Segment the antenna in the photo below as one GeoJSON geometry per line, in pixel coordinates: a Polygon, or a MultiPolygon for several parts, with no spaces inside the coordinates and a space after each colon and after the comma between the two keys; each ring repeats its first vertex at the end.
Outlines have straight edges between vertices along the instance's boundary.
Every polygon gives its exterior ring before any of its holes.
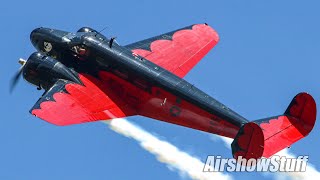
{"type": "Polygon", "coordinates": [[[96,35],[98,34],[102,34],[100,33],[109,28],[108,26],[107,26],[102,29],[103,30],[98,31],[96,35]]]}

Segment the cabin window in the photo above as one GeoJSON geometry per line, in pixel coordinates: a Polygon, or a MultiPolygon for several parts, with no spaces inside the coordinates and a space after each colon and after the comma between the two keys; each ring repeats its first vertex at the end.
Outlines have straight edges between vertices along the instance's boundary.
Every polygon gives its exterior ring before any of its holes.
{"type": "Polygon", "coordinates": [[[143,89],[147,89],[148,87],[148,83],[144,80],[140,79],[136,79],[135,81],[134,79],[134,84],[143,89]]]}
{"type": "Polygon", "coordinates": [[[118,76],[123,79],[128,79],[129,76],[127,72],[119,69],[115,70],[114,73],[118,76]]]}

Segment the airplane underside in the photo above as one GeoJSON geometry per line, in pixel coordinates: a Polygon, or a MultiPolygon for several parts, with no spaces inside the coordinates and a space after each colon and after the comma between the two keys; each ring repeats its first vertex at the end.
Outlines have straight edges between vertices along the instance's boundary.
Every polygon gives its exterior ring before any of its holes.
{"type": "Polygon", "coordinates": [[[29,112],[34,115],[46,121],[56,125],[69,125],[102,120],[107,120],[139,115],[227,137],[233,138],[232,153],[234,157],[255,158],[268,157],[285,148],[308,135],[313,128],[316,120],[316,104],[312,96],[306,93],[300,93],[294,97],[287,109],[283,114],[250,122],[246,119],[186,81],[182,78],[219,42],[219,35],[207,24],[196,24],[124,46],[117,44],[113,38],[109,39],[91,28],[82,28],[75,33],[47,28],[37,28],[31,34],[31,41],[39,52],[33,53],[27,61],[20,61],[22,66],[15,77],[12,85],[12,89],[21,75],[30,83],[45,91],[29,112]]]}

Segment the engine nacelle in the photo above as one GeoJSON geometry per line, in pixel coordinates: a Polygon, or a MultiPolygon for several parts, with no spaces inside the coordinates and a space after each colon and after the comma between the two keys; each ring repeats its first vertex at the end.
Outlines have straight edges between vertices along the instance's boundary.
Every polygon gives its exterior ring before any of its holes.
{"type": "Polygon", "coordinates": [[[59,79],[63,79],[72,81],[76,83],[82,84],[80,80],[77,75],[70,70],[70,69],[60,62],[53,58],[45,55],[41,53],[33,53],[28,59],[26,63],[23,68],[23,76],[25,80],[38,87],[40,87],[46,90],[47,90],[59,79]]]}

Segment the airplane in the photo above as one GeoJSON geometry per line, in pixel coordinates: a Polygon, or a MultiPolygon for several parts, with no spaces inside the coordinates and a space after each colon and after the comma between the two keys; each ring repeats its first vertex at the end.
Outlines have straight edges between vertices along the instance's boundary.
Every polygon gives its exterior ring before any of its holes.
{"type": "Polygon", "coordinates": [[[20,59],[21,68],[14,77],[11,86],[11,91],[15,86],[20,76],[35,86],[39,90],[43,89],[44,93],[30,110],[31,114],[50,123],[61,126],[104,120],[108,120],[138,115],[234,139],[231,145],[233,157],[237,158],[241,156],[246,159],[268,157],[289,146],[309,134],[313,128],[316,120],[316,104],[312,96],[305,92],[297,94],[283,114],[253,121],[248,120],[182,78],[219,42],[219,36],[214,29],[206,24],[196,24],[123,46],[119,45],[114,38],[108,38],[99,32],[89,27],[84,27],[75,32],[70,32],[54,29],[41,27],[33,30],[30,35],[31,42],[37,50],[26,60],[20,59]]]}

